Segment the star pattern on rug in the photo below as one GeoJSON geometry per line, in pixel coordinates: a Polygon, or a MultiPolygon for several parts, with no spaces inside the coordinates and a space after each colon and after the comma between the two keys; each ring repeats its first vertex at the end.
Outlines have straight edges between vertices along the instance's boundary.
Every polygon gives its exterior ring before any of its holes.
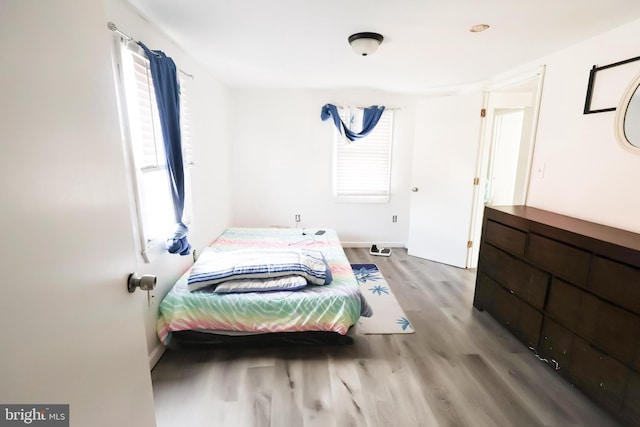
{"type": "Polygon", "coordinates": [[[359,283],[364,283],[368,281],[376,281],[381,279],[381,275],[379,274],[378,270],[374,268],[369,268],[363,267],[358,270],[354,272],[356,278],[359,283]]]}
{"type": "Polygon", "coordinates": [[[369,288],[369,291],[371,291],[371,293],[381,295],[384,293],[384,294],[389,295],[389,289],[383,286],[379,285],[377,286],[372,287],[374,288],[369,288]]]}
{"type": "Polygon", "coordinates": [[[413,329],[413,328],[409,320],[405,317],[401,317],[401,318],[396,320],[396,323],[400,325],[401,325],[403,331],[409,328],[413,329]]]}

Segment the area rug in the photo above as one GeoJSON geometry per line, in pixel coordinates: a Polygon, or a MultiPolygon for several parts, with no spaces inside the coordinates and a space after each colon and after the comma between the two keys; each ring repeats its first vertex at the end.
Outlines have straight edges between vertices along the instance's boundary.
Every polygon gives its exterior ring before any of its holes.
{"type": "Polygon", "coordinates": [[[385,279],[375,264],[352,264],[351,266],[354,273],[359,284],[360,290],[371,307],[373,312],[372,316],[368,318],[360,317],[357,326],[357,332],[361,334],[406,334],[415,332],[413,327],[388,285],[385,279]]]}

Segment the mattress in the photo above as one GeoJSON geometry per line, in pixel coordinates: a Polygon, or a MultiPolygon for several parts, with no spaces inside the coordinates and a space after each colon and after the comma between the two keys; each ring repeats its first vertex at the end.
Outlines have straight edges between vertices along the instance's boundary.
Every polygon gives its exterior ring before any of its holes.
{"type": "Polygon", "coordinates": [[[370,308],[359,291],[358,284],[335,231],[326,228],[322,235],[315,235],[316,229],[250,228],[229,228],[210,245],[211,250],[224,251],[247,249],[265,250],[270,249],[305,249],[323,252],[334,279],[327,285],[309,285],[302,289],[289,291],[216,294],[211,288],[191,292],[186,288],[190,270],[185,272],[160,303],[157,330],[159,338],[164,345],[170,345],[173,332],[190,331],[235,334],[262,334],[304,332],[327,332],[346,335],[350,327],[356,323],[361,315],[370,316],[370,308]]]}

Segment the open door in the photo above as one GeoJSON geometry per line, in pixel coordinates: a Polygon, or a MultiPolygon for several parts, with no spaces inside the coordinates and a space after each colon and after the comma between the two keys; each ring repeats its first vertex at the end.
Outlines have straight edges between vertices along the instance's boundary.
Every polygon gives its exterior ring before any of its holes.
{"type": "Polygon", "coordinates": [[[474,182],[482,125],[481,111],[484,103],[484,93],[477,93],[424,99],[417,103],[412,180],[413,184],[411,200],[408,247],[408,254],[462,268],[467,267],[468,248],[475,188],[474,182]]]}
{"type": "Polygon", "coordinates": [[[152,389],[143,324],[140,292],[129,294],[126,280],[136,265],[127,186],[122,150],[103,2],[74,1],[41,3],[37,9],[25,2],[3,2],[0,17],[0,48],[5,66],[0,76],[6,115],[0,120],[4,139],[0,164],[4,179],[2,223],[3,251],[1,264],[3,283],[0,293],[0,310],[3,325],[0,341],[0,406],[14,404],[16,408],[0,408],[0,425],[63,425],[101,427],[123,426],[152,427],[156,425],[152,389]],[[29,54],[17,41],[29,36],[29,54]],[[65,40],[64,49],[55,49],[53,38],[65,40]],[[67,411],[50,405],[68,405],[67,411]]]}

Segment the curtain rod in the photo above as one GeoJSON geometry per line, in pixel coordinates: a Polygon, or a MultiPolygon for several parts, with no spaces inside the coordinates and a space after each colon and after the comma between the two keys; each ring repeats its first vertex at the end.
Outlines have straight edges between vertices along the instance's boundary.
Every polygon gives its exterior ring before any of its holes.
{"type": "MultiPolygon", "coordinates": [[[[336,105],[337,108],[348,108],[353,107],[361,109],[370,108],[368,107],[354,105],[340,106],[342,105],[336,105]]],[[[397,111],[402,109],[398,107],[386,107],[385,105],[385,110],[388,110],[397,111]]]]}
{"type": "MultiPolygon", "coordinates": [[[[109,21],[107,24],[108,29],[120,35],[125,38],[129,41],[133,41],[133,42],[137,43],[139,42],[132,37],[124,33],[120,30],[117,27],[113,22],[109,21]]],[[[191,79],[195,79],[193,75],[182,70],[183,69],[178,69],[178,71],[187,77],[191,79]]]]}

